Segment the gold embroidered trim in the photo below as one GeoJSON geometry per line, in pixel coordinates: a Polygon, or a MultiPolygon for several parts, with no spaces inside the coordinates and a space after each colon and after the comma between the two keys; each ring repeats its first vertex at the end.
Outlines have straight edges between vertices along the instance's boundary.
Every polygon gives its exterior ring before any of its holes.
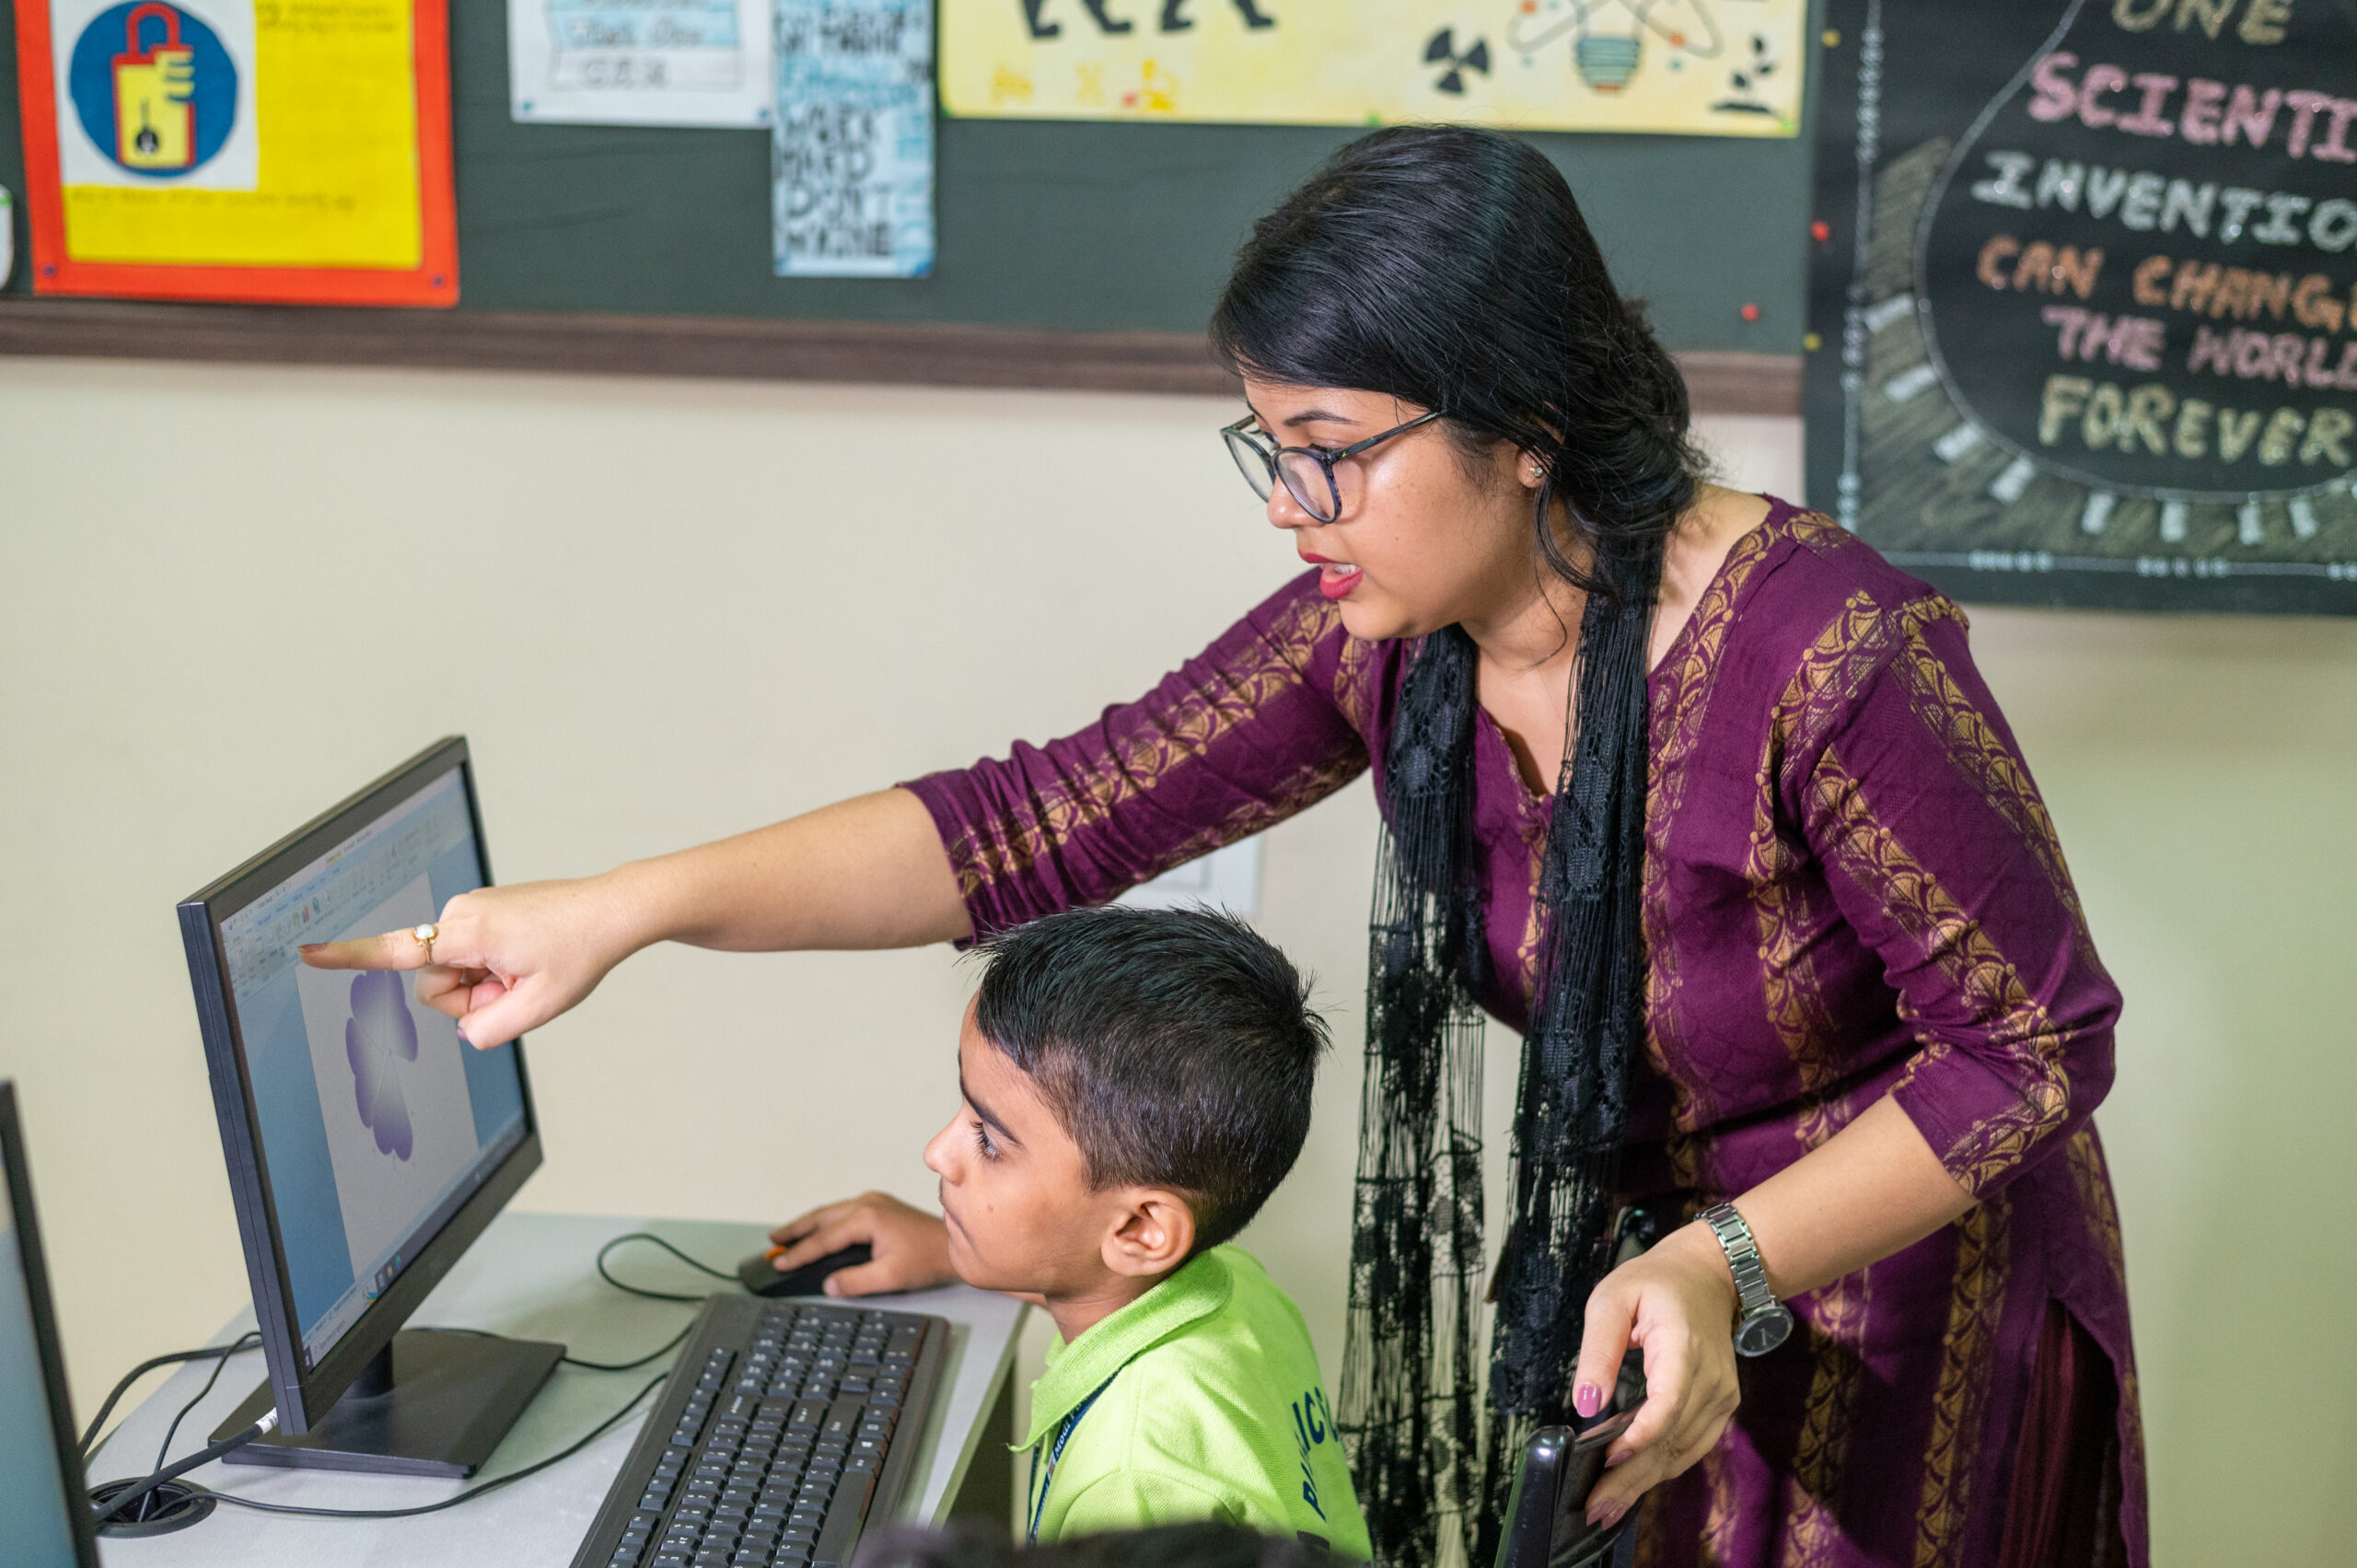
{"type": "Polygon", "coordinates": [[[1979,920],[1967,912],[1875,816],[1862,784],[1830,747],[1822,753],[1807,796],[1811,811],[1825,826],[1829,855],[1854,879],[1878,891],[1883,906],[1989,1024],[1993,1037],[2015,1042],[2036,1072],[2026,1074],[2016,1105],[1974,1122],[1942,1153],[1943,1165],[1976,1195],[2021,1161],[2034,1144],[2062,1123],[2070,1105],[2070,1079],[2062,1060],[2061,1031],[1979,920]]]}
{"type": "Polygon", "coordinates": [[[1683,1081],[1671,1066],[1672,1054],[1685,1054],[1677,1019],[1677,996],[1681,987],[1666,898],[1666,841],[1669,825],[1685,797],[1689,762],[1701,736],[1717,674],[1721,651],[1736,620],[1735,606],[1758,568],[1797,518],[1787,518],[1785,528],[1765,523],[1738,539],[1678,637],[1685,649],[1654,674],[1659,685],[1649,714],[1650,756],[1642,894],[1643,933],[1647,952],[1645,995],[1647,1050],[1656,1070],[1673,1088],[1673,1126],[1690,1132],[1709,1121],[1710,1109],[1697,1086],[1683,1081]]]}
{"type": "Polygon", "coordinates": [[[947,849],[964,897],[1021,875],[1053,853],[1082,829],[1103,822],[1116,806],[1151,791],[1263,707],[1303,681],[1305,668],[1317,645],[1340,623],[1333,605],[1303,598],[1291,602],[1271,627],[1237,653],[1232,663],[1210,668],[1210,680],[1194,688],[1167,712],[1155,715],[1155,731],[1118,738],[1109,752],[1090,760],[1066,776],[1038,789],[1025,807],[1011,811],[1007,820],[970,824],[947,849]]]}
{"type": "Polygon", "coordinates": [[[1948,1321],[1943,1341],[1941,1370],[1933,1395],[1931,1429],[1917,1521],[1915,1568],[1950,1568],[1958,1562],[1989,1386],[1991,1346],[2003,1305],[2007,1269],[2009,1208],[2002,1193],[1970,1211],[1956,1225],[1956,1258],[1948,1321]]]}
{"type": "Polygon", "coordinates": [[[2089,930],[2049,815],[2023,762],[1957,680],[1919,627],[1910,628],[1896,665],[1916,714],[1941,741],[1953,766],[1976,787],[2045,870],[2050,887],[2071,913],[2078,953],[2091,964],[2096,963],[2089,930]]]}
{"type": "Polygon", "coordinates": [[[1871,1269],[1844,1277],[1813,1294],[1807,1318],[1804,1319],[1814,1366],[1785,1493],[1785,1523],[1779,1568],[1817,1568],[1830,1562],[1844,1538],[1834,1507],[1851,1443],[1863,1373],[1871,1292],[1871,1269]]]}

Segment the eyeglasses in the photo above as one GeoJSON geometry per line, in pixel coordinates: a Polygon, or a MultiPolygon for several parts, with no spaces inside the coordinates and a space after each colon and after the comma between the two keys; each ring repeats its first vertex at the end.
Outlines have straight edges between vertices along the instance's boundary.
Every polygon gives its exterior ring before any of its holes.
{"type": "Polygon", "coordinates": [[[1259,496],[1266,502],[1280,480],[1290,494],[1313,519],[1325,523],[1336,522],[1342,508],[1335,466],[1389,439],[1443,416],[1442,411],[1435,410],[1340,449],[1274,447],[1267,436],[1251,428],[1257,416],[1248,414],[1220,431],[1238,469],[1259,496]]]}

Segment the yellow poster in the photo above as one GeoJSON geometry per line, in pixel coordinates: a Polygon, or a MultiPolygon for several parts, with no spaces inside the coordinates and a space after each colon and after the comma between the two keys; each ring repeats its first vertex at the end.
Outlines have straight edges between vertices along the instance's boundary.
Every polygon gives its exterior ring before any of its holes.
{"type": "Polygon", "coordinates": [[[1446,121],[1523,129],[1790,137],[1797,133],[1802,98],[1806,0],[940,0],[940,87],[947,112],[973,117],[1341,124],[1446,121]]]}
{"type": "Polygon", "coordinates": [[[457,297],[444,0],[26,0],[17,7],[38,292],[319,303],[451,305],[457,297]]]}

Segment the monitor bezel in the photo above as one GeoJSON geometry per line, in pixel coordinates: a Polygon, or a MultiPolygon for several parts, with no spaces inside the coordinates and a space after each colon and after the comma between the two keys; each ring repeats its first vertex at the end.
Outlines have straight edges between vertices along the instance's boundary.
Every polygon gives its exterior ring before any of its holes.
{"type": "Polygon", "coordinates": [[[46,1394],[65,1513],[79,1568],[99,1568],[96,1538],[58,1333],[13,1081],[0,1079],[0,1167],[5,1168],[20,1263],[46,1394]]]}
{"type": "Polygon", "coordinates": [[[300,1328],[258,1121],[242,1036],[231,1003],[221,923],[453,767],[459,771],[482,887],[493,885],[473,770],[465,737],[446,737],[179,904],[178,909],[255,1312],[281,1430],[293,1436],[307,1434],[394,1335],[542,1161],[540,1133],[521,1037],[511,1042],[524,1112],[524,1136],[315,1367],[303,1366],[300,1328]]]}

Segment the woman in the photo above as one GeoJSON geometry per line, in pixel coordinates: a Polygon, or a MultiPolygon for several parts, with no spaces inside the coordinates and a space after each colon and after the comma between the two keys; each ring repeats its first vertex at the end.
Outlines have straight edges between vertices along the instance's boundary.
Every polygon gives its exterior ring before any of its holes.
{"type": "MultiPolygon", "coordinates": [[[[664,938],[734,949],[882,947],[955,939],[1097,900],[1310,806],[1372,765],[1387,829],[1371,945],[1368,1061],[1342,1419],[1382,1560],[1430,1563],[1453,1534],[1483,1561],[1501,1483],[1529,1425],[1596,1411],[1634,1345],[1650,1388],[1589,1508],[1615,1520],[1643,1497],[1639,1560],[1656,1563],[2143,1563],[2143,1479],[2123,1280],[2107,1177],[2088,1116],[2108,1086],[2117,995],[2096,958],[2044,809],[1968,653],[1962,613],[1818,516],[1699,482],[1682,381],[1634,308],[1620,300],[1561,176],[1521,143],[1474,130],[1401,129],[1355,142],[1254,230],[1214,319],[1214,338],[1244,379],[1250,413],[1223,434],[1312,572],[1283,588],[1146,696],[1069,738],[600,877],[467,894],[446,910],[422,991],[491,1044],[570,1008],[628,953],[664,938]],[[1478,1138],[1480,1009],[1526,1032],[1486,1414],[1471,1365],[1484,1257],[1478,1138]],[[1631,1209],[1666,1233],[1643,1252],[1623,1245],[1631,1209]]],[[[877,1260],[845,1284],[873,1290],[940,1277],[938,1222],[868,1199],[783,1226],[787,1263],[868,1237],[877,1260]]],[[[325,955],[323,961],[415,965],[424,954],[405,933],[325,955]]]]}

